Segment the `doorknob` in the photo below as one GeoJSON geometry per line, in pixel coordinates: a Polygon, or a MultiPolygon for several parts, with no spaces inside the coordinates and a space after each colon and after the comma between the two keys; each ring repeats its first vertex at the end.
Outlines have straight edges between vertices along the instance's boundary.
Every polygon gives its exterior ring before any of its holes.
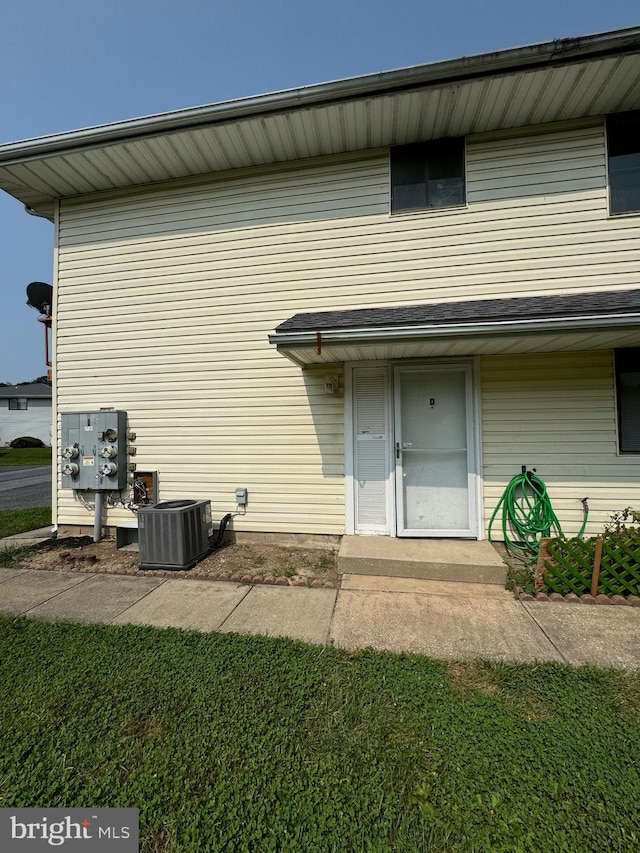
{"type": "Polygon", "coordinates": [[[400,445],[397,441],[395,446],[396,448],[396,459],[399,459],[400,457],[400,445]]]}

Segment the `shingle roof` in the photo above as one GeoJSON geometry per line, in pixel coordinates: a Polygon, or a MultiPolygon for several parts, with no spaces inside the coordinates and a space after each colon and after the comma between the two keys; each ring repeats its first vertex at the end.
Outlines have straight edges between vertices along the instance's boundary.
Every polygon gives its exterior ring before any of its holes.
{"type": "Polygon", "coordinates": [[[479,300],[344,310],[339,310],[296,314],[278,326],[275,333],[315,331],[334,329],[381,328],[418,325],[438,325],[543,319],[555,317],[594,317],[640,312],[640,289],[623,291],[585,292],[576,294],[479,300]]]}
{"type": "Polygon", "coordinates": [[[16,386],[15,385],[7,386],[0,386],[0,398],[52,398],[52,390],[51,386],[41,383],[28,383],[28,384],[16,386]]]}

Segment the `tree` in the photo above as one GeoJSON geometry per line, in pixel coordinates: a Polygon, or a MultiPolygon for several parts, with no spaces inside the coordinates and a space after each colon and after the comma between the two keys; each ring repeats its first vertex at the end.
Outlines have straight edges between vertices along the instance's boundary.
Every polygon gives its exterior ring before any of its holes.
{"type": "MultiPolygon", "coordinates": [[[[17,386],[32,384],[45,384],[51,386],[51,382],[45,374],[35,379],[27,381],[19,382],[18,381],[17,386]]],[[[0,383],[1,384],[5,383],[0,383]]]]}

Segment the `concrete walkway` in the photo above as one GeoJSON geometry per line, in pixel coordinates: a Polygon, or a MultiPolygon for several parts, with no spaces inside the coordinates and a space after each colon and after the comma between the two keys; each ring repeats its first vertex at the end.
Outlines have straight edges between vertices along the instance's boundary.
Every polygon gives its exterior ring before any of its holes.
{"type": "Polygon", "coordinates": [[[52,525],[47,526],[0,539],[0,548],[11,547],[9,546],[22,547],[33,546],[49,540],[51,536],[52,525]]]}
{"type": "Polygon", "coordinates": [[[330,643],[351,650],[368,646],[396,652],[416,652],[439,658],[482,658],[529,661],[540,660],[640,670],[640,608],[520,602],[494,584],[473,584],[361,575],[344,575],[341,590],[254,586],[229,583],[0,568],[0,613],[54,620],[70,620],[87,623],[131,624],[288,637],[320,644],[330,643]]]}

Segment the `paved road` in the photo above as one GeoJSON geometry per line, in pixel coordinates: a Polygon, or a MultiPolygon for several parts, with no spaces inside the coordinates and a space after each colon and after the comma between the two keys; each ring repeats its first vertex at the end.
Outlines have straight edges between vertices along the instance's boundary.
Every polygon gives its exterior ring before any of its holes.
{"type": "Polygon", "coordinates": [[[47,466],[9,466],[0,468],[0,510],[38,507],[51,505],[51,468],[47,466]]]}

